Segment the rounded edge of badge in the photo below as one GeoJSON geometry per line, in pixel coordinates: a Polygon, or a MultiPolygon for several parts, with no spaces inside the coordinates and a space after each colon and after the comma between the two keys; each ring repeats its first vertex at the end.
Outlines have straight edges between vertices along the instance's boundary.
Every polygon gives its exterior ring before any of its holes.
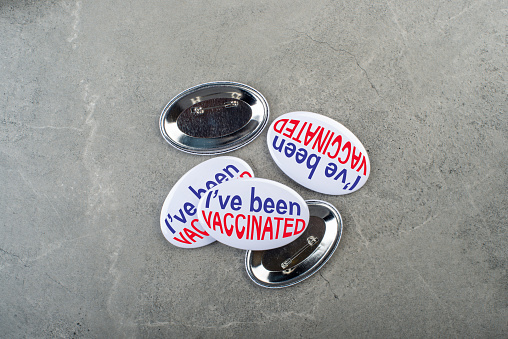
{"type": "MultiPolygon", "coordinates": [[[[322,243],[321,240],[317,248],[297,266],[303,263],[312,264],[302,272],[296,270],[289,274],[284,275],[283,270],[279,271],[271,271],[260,265],[253,268],[253,254],[256,252],[265,252],[263,251],[254,251],[250,250],[246,252],[245,259],[245,266],[247,274],[252,281],[259,286],[267,288],[282,288],[291,286],[299,283],[313,275],[326,264],[337,248],[341,239],[343,228],[342,218],[338,210],[331,204],[327,202],[319,200],[306,200],[310,213],[310,217],[315,216],[311,207],[316,206],[322,208],[328,212],[327,217],[332,217],[332,220],[336,222],[336,226],[334,238],[326,247],[325,251],[318,258],[314,258],[322,243]],[[318,259],[311,263],[309,259],[318,259]]],[[[322,240],[326,240],[326,234],[334,231],[334,225],[329,225],[325,219],[323,219],[326,225],[325,236],[322,240]]]]}
{"type": "Polygon", "coordinates": [[[247,85],[238,82],[222,81],[214,81],[201,84],[194,86],[183,91],[170,100],[162,111],[159,121],[159,125],[160,131],[164,139],[172,146],[177,149],[186,153],[201,155],[215,155],[230,152],[240,148],[246,145],[252,141],[263,131],[267,124],[269,119],[269,106],[264,96],[257,90],[247,85]],[[173,122],[180,138],[186,140],[191,140],[198,145],[194,147],[184,142],[180,142],[171,136],[167,131],[165,122],[170,109],[183,98],[198,91],[218,87],[228,87],[234,87],[251,95],[260,103],[263,109],[262,117],[258,120],[252,116],[248,124],[239,130],[227,136],[216,138],[200,138],[189,136],[180,131],[176,125],[176,120],[173,122]],[[250,125],[253,120],[259,123],[255,128],[249,131],[244,135],[239,134],[240,130],[245,132],[247,125],[250,125]],[[212,140],[207,144],[199,146],[201,140],[212,140]],[[218,141],[228,137],[230,140],[222,144],[218,141]]]}

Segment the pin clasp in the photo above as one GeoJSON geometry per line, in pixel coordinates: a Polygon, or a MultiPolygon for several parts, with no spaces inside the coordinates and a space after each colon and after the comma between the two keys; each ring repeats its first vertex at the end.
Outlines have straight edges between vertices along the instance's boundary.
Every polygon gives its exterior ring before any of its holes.
{"type": "Polygon", "coordinates": [[[319,239],[317,237],[313,236],[309,236],[307,239],[307,244],[299,250],[292,256],[281,263],[281,268],[286,272],[284,273],[289,273],[293,270],[287,270],[287,268],[293,261],[295,259],[304,251],[308,248],[313,246],[317,243],[319,239]],[[290,271],[288,272],[285,271],[290,271]]]}
{"type": "Polygon", "coordinates": [[[213,109],[216,108],[230,108],[237,107],[238,105],[238,101],[228,101],[221,105],[214,106],[210,107],[203,107],[199,106],[191,108],[191,112],[195,114],[202,114],[207,110],[213,109]]]}

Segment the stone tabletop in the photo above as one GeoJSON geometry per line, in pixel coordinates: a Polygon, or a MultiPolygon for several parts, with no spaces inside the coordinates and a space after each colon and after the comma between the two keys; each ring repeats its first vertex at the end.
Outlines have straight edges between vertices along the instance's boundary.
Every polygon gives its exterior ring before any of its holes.
{"type": "Polygon", "coordinates": [[[493,338],[506,336],[508,315],[507,240],[507,41],[508,5],[502,1],[289,1],[160,1],[148,0],[60,1],[0,0],[0,338],[155,338],[305,338],[466,337],[493,338]],[[344,223],[343,237],[333,257],[318,273],[296,286],[274,290],[259,287],[249,280],[244,267],[245,251],[214,243],[198,249],[180,249],[164,239],[159,222],[161,207],[170,189],[189,169],[212,157],[187,154],[173,148],[162,138],[158,125],[161,111],[172,97],[193,85],[222,80],[241,82],[262,92],[270,106],[269,124],[284,113],[303,110],[318,113],[342,123],[360,139],[369,154],[371,170],[367,183],[359,191],[343,196],[321,195],[295,183],[278,168],[268,153],[266,128],[251,144],[227,154],[247,161],[257,177],[282,182],[305,198],[328,201],[341,212],[344,223]]]}

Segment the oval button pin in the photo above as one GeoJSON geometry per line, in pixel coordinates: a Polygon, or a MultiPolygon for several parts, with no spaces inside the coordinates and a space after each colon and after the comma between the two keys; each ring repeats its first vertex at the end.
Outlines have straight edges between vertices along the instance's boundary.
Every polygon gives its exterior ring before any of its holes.
{"type": "Polygon", "coordinates": [[[246,162],[239,158],[227,156],[213,158],[203,162],[191,169],[183,176],[178,181],[172,188],[165,200],[161,211],[160,222],[162,233],[169,242],[176,246],[186,248],[194,248],[203,246],[215,241],[203,228],[198,221],[197,212],[198,203],[200,198],[205,195],[207,191],[216,187],[221,184],[240,178],[250,178],[254,176],[252,169],[246,162]]]}
{"type": "Polygon", "coordinates": [[[224,183],[211,190],[202,197],[198,205],[198,217],[205,230],[216,240],[232,247],[248,250],[263,250],[276,248],[287,244],[293,241],[303,233],[307,227],[309,219],[309,210],[303,198],[290,188],[279,183],[267,179],[253,178],[224,183]]]}
{"type": "Polygon", "coordinates": [[[253,88],[240,83],[220,81],[201,84],[183,91],[171,100],[162,111],[159,123],[161,133],[165,140],[174,147],[185,152],[195,154],[216,154],[225,153],[239,148],[250,142],[259,135],[266,125],[269,117],[269,106],[262,94],[253,88]]]}
{"type": "Polygon", "coordinates": [[[370,164],[368,155],[366,150],[358,138],[343,125],[325,116],[309,112],[291,112],[278,117],[270,126],[267,136],[267,141],[270,154],[278,166],[291,178],[300,184],[316,192],[333,195],[341,195],[351,193],[362,187],[366,182],[370,173],[370,164]]]}

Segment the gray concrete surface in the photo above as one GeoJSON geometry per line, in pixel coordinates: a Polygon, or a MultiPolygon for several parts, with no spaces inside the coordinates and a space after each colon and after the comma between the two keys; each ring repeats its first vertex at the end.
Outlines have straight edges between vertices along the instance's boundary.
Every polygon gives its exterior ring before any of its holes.
{"type": "Polygon", "coordinates": [[[0,338],[49,337],[287,338],[464,337],[503,338],[508,334],[507,223],[507,47],[508,4],[502,1],[231,1],[142,1],[138,0],[70,1],[34,1],[0,0],[0,301],[0,338]],[[191,86],[216,79],[243,82],[263,92],[271,107],[271,119],[294,110],[309,110],[332,117],[352,130],[368,149],[372,167],[370,179],[360,191],[347,196],[323,196],[299,186],[282,173],[267,154],[266,131],[251,144],[230,154],[248,161],[257,176],[277,180],[297,190],[306,199],[322,199],[335,204],[344,217],[344,237],[335,255],[317,275],[296,286],[280,290],[266,290],[251,283],[243,267],[244,252],[216,243],[198,250],[182,250],[166,242],[159,229],[159,211],[170,188],[187,170],[210,157],[188,155],[174,149],[162,139],[158,129],[159,113],[172,96],[191,86]]]}

